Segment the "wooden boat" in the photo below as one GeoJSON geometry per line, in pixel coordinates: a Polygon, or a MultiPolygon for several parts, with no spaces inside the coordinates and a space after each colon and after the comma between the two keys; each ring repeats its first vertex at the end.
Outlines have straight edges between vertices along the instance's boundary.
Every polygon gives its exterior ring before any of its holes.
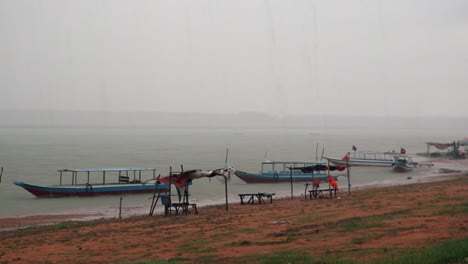
{"type": "Polygon", "coordinates": [[[160,184],[155,178],[155,173],[156,169],[152,168],[104,168],[102,169],[62,169],[57,171],[60,173],[60,180],[59,185],[45,186],[32,185],[23,182],[15,181],[14,184],[21,187],[38,197],[55,197],[78,196],[116,195],[127,194],[152,193],[157,192],[167,192],[170,187],[166,184],[160,184]],[[153,171],[151,178],[145,181],[142,180],[142,172],[153,171]],[[63,184],[63,173],[71,174],[71,183],[63,184]],[[99,182],[91,181],[90,177],[97,173],[102,174],[99,182]],[[117,180],[110,182],[106,181],[111,174],[117,175],[117,180]],[[86,179],[79,181],[78,173],[86,175],[86,179]],[[129,172],[134,174],[129,176],[129,172]]]}
{"type": "Polygon", "coordinates": [[[351,152],[353,153],[348,153],[344,157],[340,159],[337,158],[323,157],[331,163],[338,166],[361,166],[384,167],[392,167],[395,160],[395,156],[402,156],[398,153],[388,152],[351,152]]]}
{"type": "Polygon", "coordinates": [[[417,163],[412,161],[412,158],[409,156],[404,154],[393,152],[355,152],[351,153],[347,153],[342,159],[330,158],[325,157],[329,162],[335,165],[342,166],[358,166],[381,167],[388,167],[392,168],[396,172],[407,172],[412,170],[417,167],[417,163]]]}
{"type": "MultiPolygon", "coordinates": [[[[330,168],[323,163],[311,162],[285,161],[265,161],[261,163],[261,171],[258,173],[251,173],[235,170],[234,174],[246,183],[275,183],[290,182],[292,177],[292,182],[309,182],[315,179],[318,179],[322,181],[328,181],[328,175],[327,170],[330,168]]],[[[336,180],[338,176],[331,176],[336,180]]]]}
{"type": "Polygon", "coordinates": [[[413,162],[411,157],[405,155],[402,155],[395,157],[395,159],[392,167],[394,172],[409,172],[416,168],[417,164],[416,162],[413,162]]]}

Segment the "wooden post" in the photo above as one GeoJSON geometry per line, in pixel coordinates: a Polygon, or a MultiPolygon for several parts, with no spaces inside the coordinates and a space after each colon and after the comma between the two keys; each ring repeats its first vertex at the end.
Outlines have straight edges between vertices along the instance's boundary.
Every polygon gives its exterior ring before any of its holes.
{"type": "Polygon", "coordinates": [[[169,194],[167,198],[166,196],[166,206],[167,206],[169,210],[169,214],[172,214],[171,205],[172,201],[171,200],[171,193],[172,177],[172,168],[170,165],[169,182],[169,194]]]}
{"type": "Polygon", "coordinates": [[[290,173],[290,177],[291,193],[291,200],[293,200],[293,186],[292,171],[292,167],[289,167],[290,173]]]}
{"type": "Polygon", "coordinates": [[[121,195],[120,199],[119,212],[119,219],[121,219],[122,205],[122,199],[123,199],[121,195]]]}
{"type": "Polygon", "coordinates": [[[159,182],[156,182],[151,206],[149,216],[152,216],[154,212],[156,206],[161,194],[160,192],[157,192],[158,188],[159,182]],[[156,199],[156,193],[158,193],[158,197],[156,199]]]}
{"type": "MultiPolygon", "coordinates": [[[[227,213],[228,211],[228,194],[227,181],[228,179],[223,175],[225,187],[225,202],[226,204],[225,209],[227,213]]],[[[228,149],[226,149],[225,167],[225,169],[228,169],[227,165],[228,155],[228,149]]],[[[228,177],[230,177],[230,169],[228,172],[228,177]]],[[[265,152],[265,156],[266,158],[266,154],[265,152]]]]}
{"type": "Polygon", "coordinates": [[[1,181],[3,173],[3,167],[1,167],[0,176],[0,184],[1,182],[1,181]]]}
{"type": "Polygon", "coordinates": [[[348,189],[349,195],[351,194],[350,187],[351,187],[350,180],[350,173],[349,164],[349,160],[347,160],[347,173],[348,185],[348,189]]]}
{"type": "Polygon", "coordinates": [[[316,161],[318,161],[318,144],[319,144],[317,141],[316,148],[316,161]]]}

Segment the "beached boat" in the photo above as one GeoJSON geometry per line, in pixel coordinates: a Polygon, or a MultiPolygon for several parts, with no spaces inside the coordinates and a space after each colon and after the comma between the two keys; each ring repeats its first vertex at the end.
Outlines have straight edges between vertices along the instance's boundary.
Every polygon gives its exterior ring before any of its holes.
{"type": "Polygon", "coordinates": [[[365,166],[388,167],[392,167],[395,161],[395,156],[401,156],[401,154],[392,152],[354,152],[348,153],[341,159],[337,158],[323,157],[331,163],[338,166],[365,166]]]}
{"type": "Polygon", "coordinates": [[[329,162],[335,165],[340,166],[358,166],[381,167],[391,167],[396,172],[407,172],[412,170],[417,167],[417,163],[412,161],[412,158],[409,156],[404,154],[393,152],[354,152],[352,153],[348,153],[341,159],[325,157],[329,162]]]}
{"type": "Polygon", "coordinates": [[[157,181],[155,175],[156,168],[105,168],[103,169],[64,169],[58,170],[60,177],[59,185],[43,186],[27,184],[27,183],[16,181],[13,183],[21,187],[38,197],[55,197],[78,196],[116,195],[127,194],[152,193],[157,192],[167,192],[169,187],[167,184],[162,184],[157,181]],[[69,183],[63,183],[63,173],[70,174],[71,178],[69,183]],[[152,174],[147,180],[142,179],[142,172],[147,172],[151,170],[152,174]],[[91,181],[91,177],[94,177],[97,172],[99,175],[100,181],[91,181]],[[114,181],[108,181],[106,180],[114,175],[114,181]],[[79,172],[83,177],[78,177],[79,172]]]}
{"type": "MultiPolygon", "coordinates": [[[[292,182],[309,182],[315,179],[318,179],[322,181],[328,181],[328,174],[327,172],[330,168],[324,164],[325,163],[289,161],[265,161],[261,163],[261,171],[258,173],[251,173],[235,170],[234,174],[246,183],[273,183],[290,182],[292,177],[292,182]]],[[[331,169],[335,171],[338,167],[332,167],[331,169]]],[[[331,176],[336,180],[338,176],[331,176]]],[[[344,167],[339,169],[344,170],[344,167]]]]}

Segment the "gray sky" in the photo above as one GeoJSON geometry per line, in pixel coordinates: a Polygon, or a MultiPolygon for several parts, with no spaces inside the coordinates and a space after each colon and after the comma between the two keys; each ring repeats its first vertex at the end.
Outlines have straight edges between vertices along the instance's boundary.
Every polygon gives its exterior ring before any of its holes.
{"type": "Polygon", "coordinates": [[[2,100],[0,109],[45,109],[52,110],[203,112],[235,113],[246,111],[266,112],[277,115],[311,114],[394,115],[468,115],[468,1],[464,0],[323,0],[270,0],[168,0],[164,1],[70,0],[0,0],[0,89],[2,100]]]}

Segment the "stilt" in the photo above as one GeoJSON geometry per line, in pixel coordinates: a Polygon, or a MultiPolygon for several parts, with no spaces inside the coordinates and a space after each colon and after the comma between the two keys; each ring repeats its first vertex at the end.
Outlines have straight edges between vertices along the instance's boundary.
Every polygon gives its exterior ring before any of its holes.
{"type": "Polygon", "coordinates": [[[153,196],[153,198],[150,210],[149,216],[152,216],[154,212],[156,206],[159,200],[161,193],[157,191],[158,189],[159,182],[156,182],[155,186],[155,190],[153,196]],[[157,198],[156,196],[157,193],[157,198]]]}

